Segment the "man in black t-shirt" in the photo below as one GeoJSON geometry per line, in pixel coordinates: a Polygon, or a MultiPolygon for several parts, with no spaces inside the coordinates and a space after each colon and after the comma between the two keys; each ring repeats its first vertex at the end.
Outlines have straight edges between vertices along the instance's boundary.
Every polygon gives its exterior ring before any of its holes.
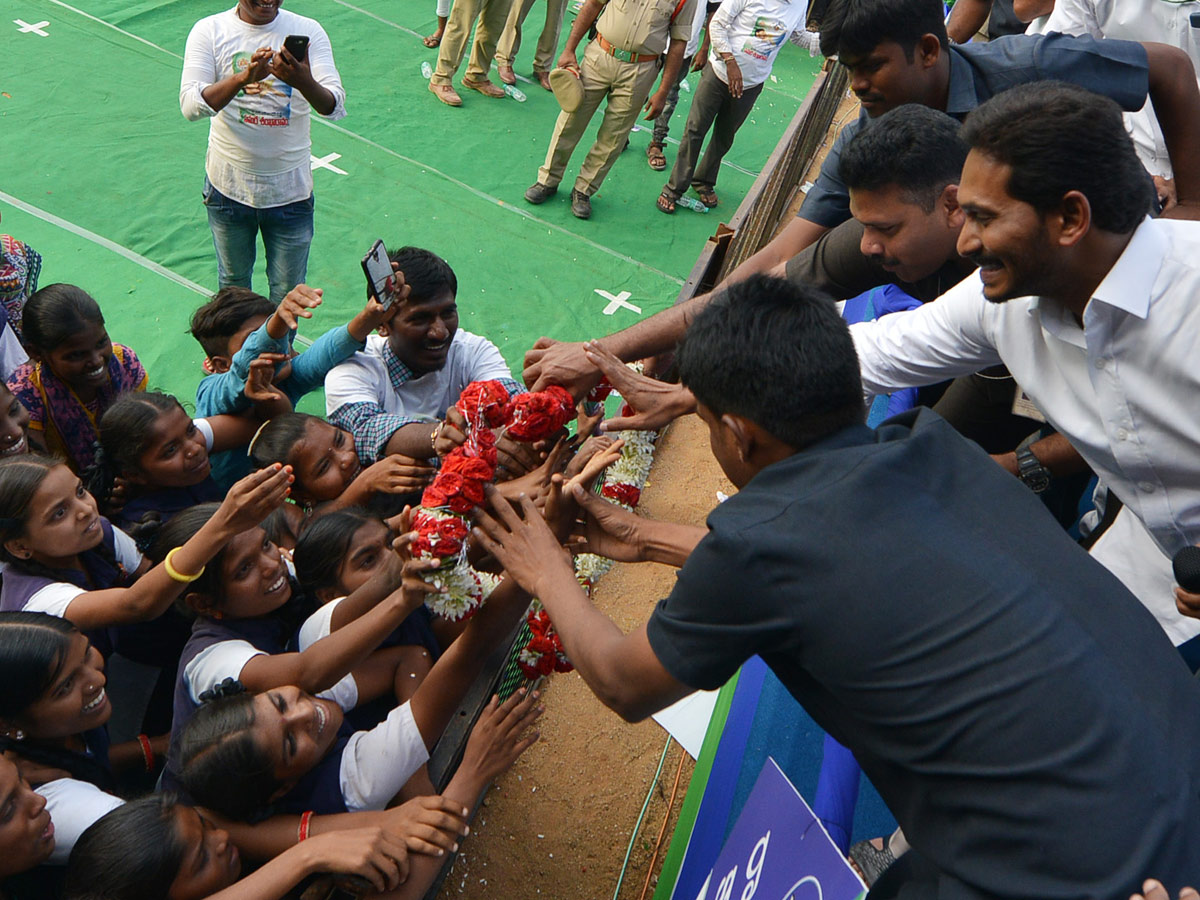
{"type": "Polygon", "coordinates": [[[910,875],[901,897],[1127,898],[1151,872],[1173,891],[1200,872],[1200,847],[1191,830],[1200,817],[1200,690],[1151,615],[1122,585],[1064,534],[1033,495],[927,409],[900,417],[873,431],[865,426],[858,364],[847,329],[829,300],[780,280],[757,276],[716,298],[692,323],[676,357],[682,379],[695,395],[717,460],[739,492],[711,513],[707,531],[648,520],[615,508],[572,484],[567,494],[584,508],[589,549],[622,560],[650,559],[682,566],[676,586],[643,626],[626,635],[588,602],[555,535],[527,499],[521,515],[501,501],[480,521],[479,538],[523,587],[543,600],[576,667],[601,700],[629,720],[641,719],[697,688],[718,688],[750,657],[758,653],[820,726],[852,751],[903,828],[914,851],[902,860],[910,875]]]}

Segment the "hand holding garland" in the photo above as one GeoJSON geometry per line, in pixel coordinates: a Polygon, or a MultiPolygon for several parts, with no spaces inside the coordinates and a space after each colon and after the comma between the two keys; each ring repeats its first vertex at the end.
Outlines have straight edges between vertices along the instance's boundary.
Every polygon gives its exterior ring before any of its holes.
{"type": "Polygon", "coordinates": [[[658,660],[650,646],[644,625],[627,635],[592,605],[575,575],[571,560],[528,498],[520,498],[519,510],[493,493],[489,497],[491,513],[479,511],[473,532],[482,545],[504,565],[507,575],[541,600],[553,621],[571,661],[600,700],[629,721],[637,721],[690,693],[690,689],[672,677],[658,660]]]}

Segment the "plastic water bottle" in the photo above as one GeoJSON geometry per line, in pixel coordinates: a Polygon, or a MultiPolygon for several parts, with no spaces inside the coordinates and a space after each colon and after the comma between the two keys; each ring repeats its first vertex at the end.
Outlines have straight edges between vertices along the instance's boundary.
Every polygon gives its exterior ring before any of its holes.
{"type": "Polygon", "coordinates": [[[514,85],[504,84],[504,92],[510,97],[518,102],[526,102],[526,94],[514,85]]]}
{"type": "Polygon", "coordinates": [[[686,78],[680,82],[680,86],[681,90],[691,93],[690,85],[686,78]]]}
{"type": "Polygon", "coordinates": [[[710,209],[698,200],[684,195],[676,200],[676,204],[680,205],[700,213],[708,213],[710,209]]]}
{"type": "Polygon", "coordinates": [[[431,79],[433,72],[431,65],[428,61],[423,61],[421,65],[421,70],[423,77],[427,80],[431,79]]]}

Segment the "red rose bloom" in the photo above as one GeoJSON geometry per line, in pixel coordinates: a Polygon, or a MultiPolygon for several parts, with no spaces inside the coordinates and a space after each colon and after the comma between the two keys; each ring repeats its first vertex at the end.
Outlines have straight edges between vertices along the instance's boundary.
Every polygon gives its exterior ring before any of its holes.
{"type": "Polygon", "coordinates": [[[460,475],[465,479],[487,482],[491,480],[494,474],[494,467],[488,465],[486,460],[454,451],[443,460],[441,471],[445,473],[455,473],[460,475]]]}
{"type": "Polygon", "coordinates": [[[552,386],[544,391],[519,395],[512,400],[509,407],[511,420],[506,432],[515,439],[525,442],[532,442],[545,439],[559,430],[575,416],[574,400],[564,388],[552,386]]]}
{"type": "Polygon", "coordinates": [[[476,428],[485,423],[491,427],[497,427],[503,424],[506,419],[509,394],[506,388],[497,380],[472,382],[464,389],[456,405],[471,426],[476,428]]]}
{"type": "Polygon", "coordinates": [[[604,484],[600,495],[618,503],[632,507],[637,505],[640,499],[640,490],[632,484],[618,483],[604,484]]]}

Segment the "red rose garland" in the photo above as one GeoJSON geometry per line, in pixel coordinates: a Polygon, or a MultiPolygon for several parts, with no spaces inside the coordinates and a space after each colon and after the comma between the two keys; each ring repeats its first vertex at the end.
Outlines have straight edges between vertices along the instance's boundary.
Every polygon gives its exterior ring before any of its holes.
{"type": "Polygon", "coordinates": [[[417,536],[411,548],[416,558],[440,558],[444,563],[428,577],[430,583],[445,589],[445,593],[431,596],[427,603],[431,611],[452,621],[470,615],[480,604],[490,586],[467,562],[465,548],[469,525],[465,515],[485,500],[484,486],[494,479],[497,456],[494,428],[503,428],[506,434],[525,443],[544,440],[560,430],[576,414],[572,395],[558,386],[539,393],[527,393],[511,398],[506,388],[497,380],[470,383],[455,404],[466,420],[466,441],[445,456],[438,474],[422,494],[421,506],[414,515],[413,526],[417,536]]]}

